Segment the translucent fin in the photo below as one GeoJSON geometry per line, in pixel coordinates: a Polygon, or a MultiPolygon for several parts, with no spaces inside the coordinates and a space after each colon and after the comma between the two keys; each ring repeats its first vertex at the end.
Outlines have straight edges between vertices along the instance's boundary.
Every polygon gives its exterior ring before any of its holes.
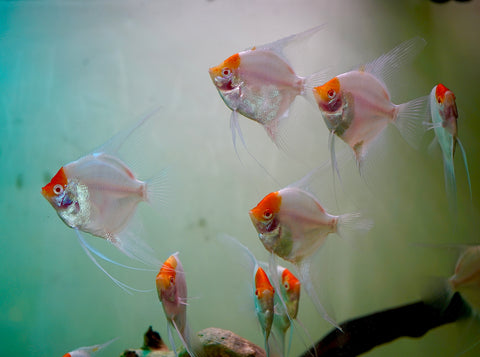
{"type": "Polygon", "coordinates": [[[317,26],[302,32],[288,36],[279,40],[264,45],[256,46],[257,49],[271,50],[281,56],[284,60],[288,62],[283,52],[283,49],[290,44],[296,42],[303,41],[314,35],[316,33],[324,28],[326,26],[323,24],[318,26],[317,26]]]}
{"type": "Polygon", "coordinates": [[[172,333],[171,328],[171,324],[167,318],[167,328],[168,338],[172,349],[175,355],[175,357],[178,357],[178,354],[176,348],[174,339],[172,333]]]}
{"type": "Polygon", "coordinates": [[[189,345],[189,343],[187,343],[187,340],[189,340],[189,329],[187,325],[184,330],[186,336],[183,336],[177,326],[174,320],[171,320],[171,323],[175,329],[183,345],[188,353],[191,357],[196,357],[196,356],[192,351],[189,345]]]}
{"type": "Polygon", "coordinates": [[[221,243],[226,245],[231,251],[236,253],[235,258],[242,266],[244,261],[248,262],[247,263],[247,268],[249,273],[253,276],[258,268],[259,264],[256,258],[252,252],[244,245],[235,238],[229,235],[225,234],[221,234],[216,237],[221,243]],[[240,254],[241,258],[237,255],[240,254]]]}
{"type": "Polygon", "coordinates": [[[160,106],[155,108],[142,117],[139,121],[129,128],[119,132],[110,139],[108,141],[92,152],[92,154],[105,153],[116,156],[116,155],[124,143],[130,136],[134,132],[140,127],[147,121],[157,114],[161,107],[160,106]]]}
{"type": "Polygon", "coordinates": [[[427,110],[428,96],[423,96],[398,106],[398,113],[396,118],[393,122],[400,132],[402,136],[414,149],[418,149],[425,131],[424,120],[427,116],[427,110]]]}
{"type": "Polygon", "coordinates": [[[426,41],[423,38],[415,37],[402,43],[387,53],[382,55],[373,61],[364,66],[364,70],[374,75],[383,82],[387,82],[398,69],[409,62],[422,51],[426,45],[426,41]]]}
{"type": "Polygon", "coordinates": [[[472,194],[471,183],[468,166],[467,158],[466,153],[463,146],[461,142],[458,138],[456,138],[458,146],[459,146],[461,151],[464,164],[466,172],[468,182],[470,197],[470,201],[472,201],[472,194]]]}
{"type": "Polygon", "coordinates": [[[310,268],[311,264],[307,259],[298,264],[300,279],[303,287],[313,303],[316,309],[321,315],[324,319],[338,329],[343,332],[341,328],[334,319],[329,316],[326,310],[321,303],[316,292],[311,279],[310,272],[310,268]]]}
{"type": "Polygon", "coordinates": [[[304,80],[304,88],[301,94],[303,96],[317,109],[319,108],[313,94],[313,90],[314,88],[323,84],[331,78],[331,68],[322,71],[316,72],[308,76],[304,80]]]}
{"type": "Polygon", "coordinates": [[[155,257],[155,253],[152,248],[141,239],[136,232],[137,230],[130,229],[126,229],[120,233],[122,234],[116,236],[112,239],[109,240],[112,244],[116,246],[119,250],[129,257],[138,261],[148,266],[157,267],[161,265],[161,263],[159,259],[155,257]]]}
{"type": "Polygon", "coordinates": [[[359,233],[365,233],[370,230],[373,226],[373,220],[363,218],[360,213],[351,213],[349,214],[344,214],[339,216],[337,224],[337,234],[342,237],[346,237],[348,231],[359,233]]]}
{"type": "Polygon", "coordinates": [[[168,171],[167,169],[163,169],[153,177],[146,181],[146,200],[154,207],[158,210],[162,210],[165,209],[169,200],[169,192],[168,171]]]}
{"type": "Polygon", "coordinates": [[[443,159],[445,186],[450,207],[456,214],[457,200],[457,195],[456,182],[454,168],[453,158],[448,158],[444,157],[443,159]]]}
{"type": "Polygon", "coordinates": [[[92,254],[89,250],[82,235],[81,234],[76,228],[75,231],[79,240],[80,244],[82,248],[88,256],[98,268],[104,272],[114,283],[129,294],[132,295],[132,291],[141,292],[150,292],[154,290],[152,289],[146,290],[142,290],[134,288],[122,282],[115,278],[111,275],[100,265],[92,254]]]}

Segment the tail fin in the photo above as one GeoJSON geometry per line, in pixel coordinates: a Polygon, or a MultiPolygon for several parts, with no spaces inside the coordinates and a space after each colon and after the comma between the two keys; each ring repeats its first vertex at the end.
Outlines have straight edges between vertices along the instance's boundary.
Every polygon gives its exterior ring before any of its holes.
{"type": "Polygon", "coordinates": [[[347,235],[347,231],[362,233],[365,233],[370,230],[373,226],[373,221],[369,219],[363,218],[360,213],[350,213],[339,216],[337,224],[337,232],[341,237],[345,237],[347,235]]]}
{"type": "Polygon", "coordinates": [[[423,135],[426,130],[424,123],[425,119],[428,115],[427,113],[428,101],[429,96],[423,96],[398,106],[398,113],[393,122],[394,124],[400,132],[403,138],[415,149],[419,148],[423,135]]]}

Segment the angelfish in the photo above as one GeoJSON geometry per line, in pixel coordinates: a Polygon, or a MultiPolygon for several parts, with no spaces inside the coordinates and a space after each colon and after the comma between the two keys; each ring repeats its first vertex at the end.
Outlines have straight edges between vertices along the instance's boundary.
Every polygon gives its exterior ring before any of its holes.
{"type": "Polygon", "coordinates": [[[436,136],[432,144],[438,142],[442,151],[444,167],[445,182],[445,186],[450,203],[453,208],[456,204],[456,185],[454,165],[454,157],[457,145],[460,147],[467,175],[468,182],[471,198],[471,186],[466,153],[458,137],[458,129],[457,124],[458,114],[455,97],[454,93],[442,84],[438,84],[432,90],[430,94],[430,107],[432,123],[427,126],[433,128],[436,136]]]}
{"type": "Polygon", "coordinates": [[[92,356],[92,354],[106,347],[113,342],[119,338],[115,338],[103,344],[99,344],[85,347],[81,347],[65,354],[63,357],[88,357],[92,356]]]}
{"type": "Polygon", "coordinates": [[[265,271],[259,266],[256,271],[254,279],[255,285],[255,298],[254,296],[256,314],[261,326],[264,337],[267,356],[270,354],[268,341],[270,334],[275,312],[275,306],[274,301],[275,291],[265,271]]]}
{"type": "Polygon", "coordinates": [[[426,44],[425,40],[417,37],[403,43],[384,55],[358,69],[341,74],[314,88],[313,93],[319,109],[330,132],[330,149],[333,167],[338,171],[336,162],[334,146],[334,139],[336,135],[351,147],[360,171],[368,152],[387,126],[392,123],[399,131],[401,135],[412,147],[417,148],[425,131],[423,124],[425,116],[428,96],[421,97],[399,105],[393,103],[388,89],[384,81],[394,72],[420,52],[426,44]]]}
{"type": "Polygon", "coordinates": [[[306,77],[298,76],[293,69],[284,55],[283,50],[287,45],[306,38],[318,32],[324,26],[318,26],[304,32],[292,35],[269,44],[255,47],[232,55],[218,65],[210,68],[209,73],[213,83],[227,107],[232,110],[230,123],[234,145],[236,141],[236,132],[245,146],[238,121],[238,113],[262,125],[273,142],[280,146],[279,133],[280,121],[288,116],[289,110],[295,98],[299,95],[308,97],[313,87],[323,82],[325,76],[323,72],[318,72],[306,77]]]}
{"type": "Polygon", "coordinates": [[[358,213],[335,215],[328,213],[312,193],[301,187],[306,182],[303,178],[297,185],[293,184],[275,192],[270,193],[261,200],[249,213],[250,218],[258,234],[260,240],[268,251],[272,253],[272,260],[275,255],[296,265],[299,270],[299,278],[307,293],[312,300],[316,308],[326,321],[339,328],[338,324],[328,315],[316,294],[310,275],[311,258],[324,242],[328,235],[335,233],[341,235],[346,228],[356,231],[365,231],[371,228],[371,222],[362,218],[358,213]]]}
{"type": "Polygon", "coordinates": [[[167,321],[167,327],[170,344],[176,355],[177,354],[171,330],[172,326],[176,331],[180,339],[190,356],[196,356],[192,353],[191,342],[191,334],[187,322],[186,310],[187,308],[187,287],[184,270],[177,252],[168,258],[161,267],[156,278],[156,285],[158,296],[163,308],[167,321]]]}
{"type": "Polygon", "coordinates": [[[146,264],[159,264],[158,260],[150,253],[151,249],[134,233],[128,229],[139,202],[162,203],[165,187],[165,171],[161,171],[159,175],[147,181],[142,181],[138,179],[130,168],[118,157],[118,151],[128,137],[156,112],[154,111],[143,118],[133,127],[118,134],[97,150],[61,167],[48,184],[42,188],[41,193],[54,209],[65,224],[75,230],[82,247],[95,264],[119,286],[126,291],[135,290],[113,277],[97,262],[92,253],[107,261],[126,267],[111,260],[91,247],[85,240],[81,232],[85,232],[108,241],[125,254],[146,264]]]}

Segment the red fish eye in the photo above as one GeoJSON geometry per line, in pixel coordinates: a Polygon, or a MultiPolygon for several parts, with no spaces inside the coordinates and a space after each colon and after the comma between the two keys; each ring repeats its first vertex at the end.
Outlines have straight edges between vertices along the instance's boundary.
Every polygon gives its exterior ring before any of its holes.
{"type": "Polygon", "coordinates": [[[286,290],[289,290],[289,283],[287,282],[285,282],[284,286],[286,290]]]}
{"type": "Polygon", "coordinates": [[[231,74],[231,70],[228,68],[224,68],[222,71],[223,76],[226,77],[230,75],[231,74]]]}
{"type": "Polygon", "coordinates": [[[272,211],[271,213],[270,209],[268,209],[264,211],[263,218],[266,219],[270,219],[272,216],[272,211]]]}
{"type": "Polygon", "coordinates": [[[259,289],[255,290],[255,295],[258,296],[259,292],[258,294],[258,290],[259,289]]]}
{"type": "Polygon", "coordinates": [[[174,277],[170,277],[170,283],[173,284],[174,282],[174,277]]]}
{"type": "Polygon", "coordinates": [[[63,191],[63,189],[62,185],[58,184],[57,184],[53,187],[53,191],[56,195],[60,195],[63,191]]]}
{"type": "Polygon", "coordinates": [[[331,99],[335,97],[336,93],[334,89],[329,89],[327,93],[328,97],[331,99]]]}

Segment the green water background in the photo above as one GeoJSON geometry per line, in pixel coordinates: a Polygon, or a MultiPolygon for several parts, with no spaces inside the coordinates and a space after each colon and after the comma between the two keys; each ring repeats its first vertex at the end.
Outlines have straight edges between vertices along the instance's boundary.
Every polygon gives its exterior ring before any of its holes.
{"type": "MultiPolygon", "coordinates": [[[[439,4],[416,0],[397,2],[371,1],[175,1],[4,1],[0,2],[0,255],[0,335],[2,355],[23,356],[59,356],[77,347],[101,343],[117,336],[121,338],[100,355],[117,356],[126,348],[141,346],[143,333],[150,324],[166,337],[166,322],[155,292],[127,295],[93,265],[80,247],[73,231],[64,225],[39,192],[61,166],[85,154],[153,108],[162,106],[150,130],[145,130],[126,153],[142,171],[138,175],[145,179],[163,167],[169,167],[171,192],[167,209],[159,214],[146,205],[139,205],[139,216],[144,225],[142,234],[162,260],[179,250],[189,288],[188,318],[194,331],[211,326],[229,329],[261,345],[264,341],[252,312],[247,273],[231,259],[237,253],[221,247],[215,238],[220,232],[234,235],[265,261],[268,256],[258,239],[246,213],[266,194],[298,179],[328,158],[328,133],[316,109],[301,97],[296,100],[288,124],[291,156],[279,151],[257,123],[239,118],[248,147],[278,182],[268,177],[239,145],[241,163],[234,153],[228,122],[230,113],[218,95],[206,70],[237,51],[326,23],[326,29],[287,54],[300,75],[330,67],[334,75],[361,65],[417,34],[428,40],[428,46],[402,74],[390,89],[395,104],[426,94],[440,81],[455,92],[460,116],[458,129],[469,160],[474,202],[470,203],[461,157],[456,158],[459,205],[458,224],[454,225],[446,201],[441,156],[426,154],[430,133],[421,152],[410,149],[394,130],[388,130],[388,156],[372,168],[375,200],[363,201],[364,186],[357,182],[348,187],[349,197],[341,202],[342,213],[359,206],[376,222],[371,232],[357,242],[332,236],[315,259],[316,282],[324,289],[321,295],[340,321],[420,299],[430,277],[448,277],[453,272],[457,251],[416,244],[478,243],[479,213],[479,120],[480,2],[439,4]]],[[[403,339],[369,352],[368,356],[417,355],[454,356],[479,338],[480,324],[472,321],[435,329],[421,339],[403,339]]],[[[314,339],[319,338],[330,330],[304,295],[299,317],[314,339]]],[[[116,277],[139,288],[154,288],[155,272],[138,273],[105,265],[116,277]]],[[[113,246],[92,237],[91,243],[113,258],[129,263],[113,246]]],[[[296,355],[307,348],[295,337],[291,355],[296,355]]],[[[464,356],[478,354],[479,346],[464,356]]]]}

